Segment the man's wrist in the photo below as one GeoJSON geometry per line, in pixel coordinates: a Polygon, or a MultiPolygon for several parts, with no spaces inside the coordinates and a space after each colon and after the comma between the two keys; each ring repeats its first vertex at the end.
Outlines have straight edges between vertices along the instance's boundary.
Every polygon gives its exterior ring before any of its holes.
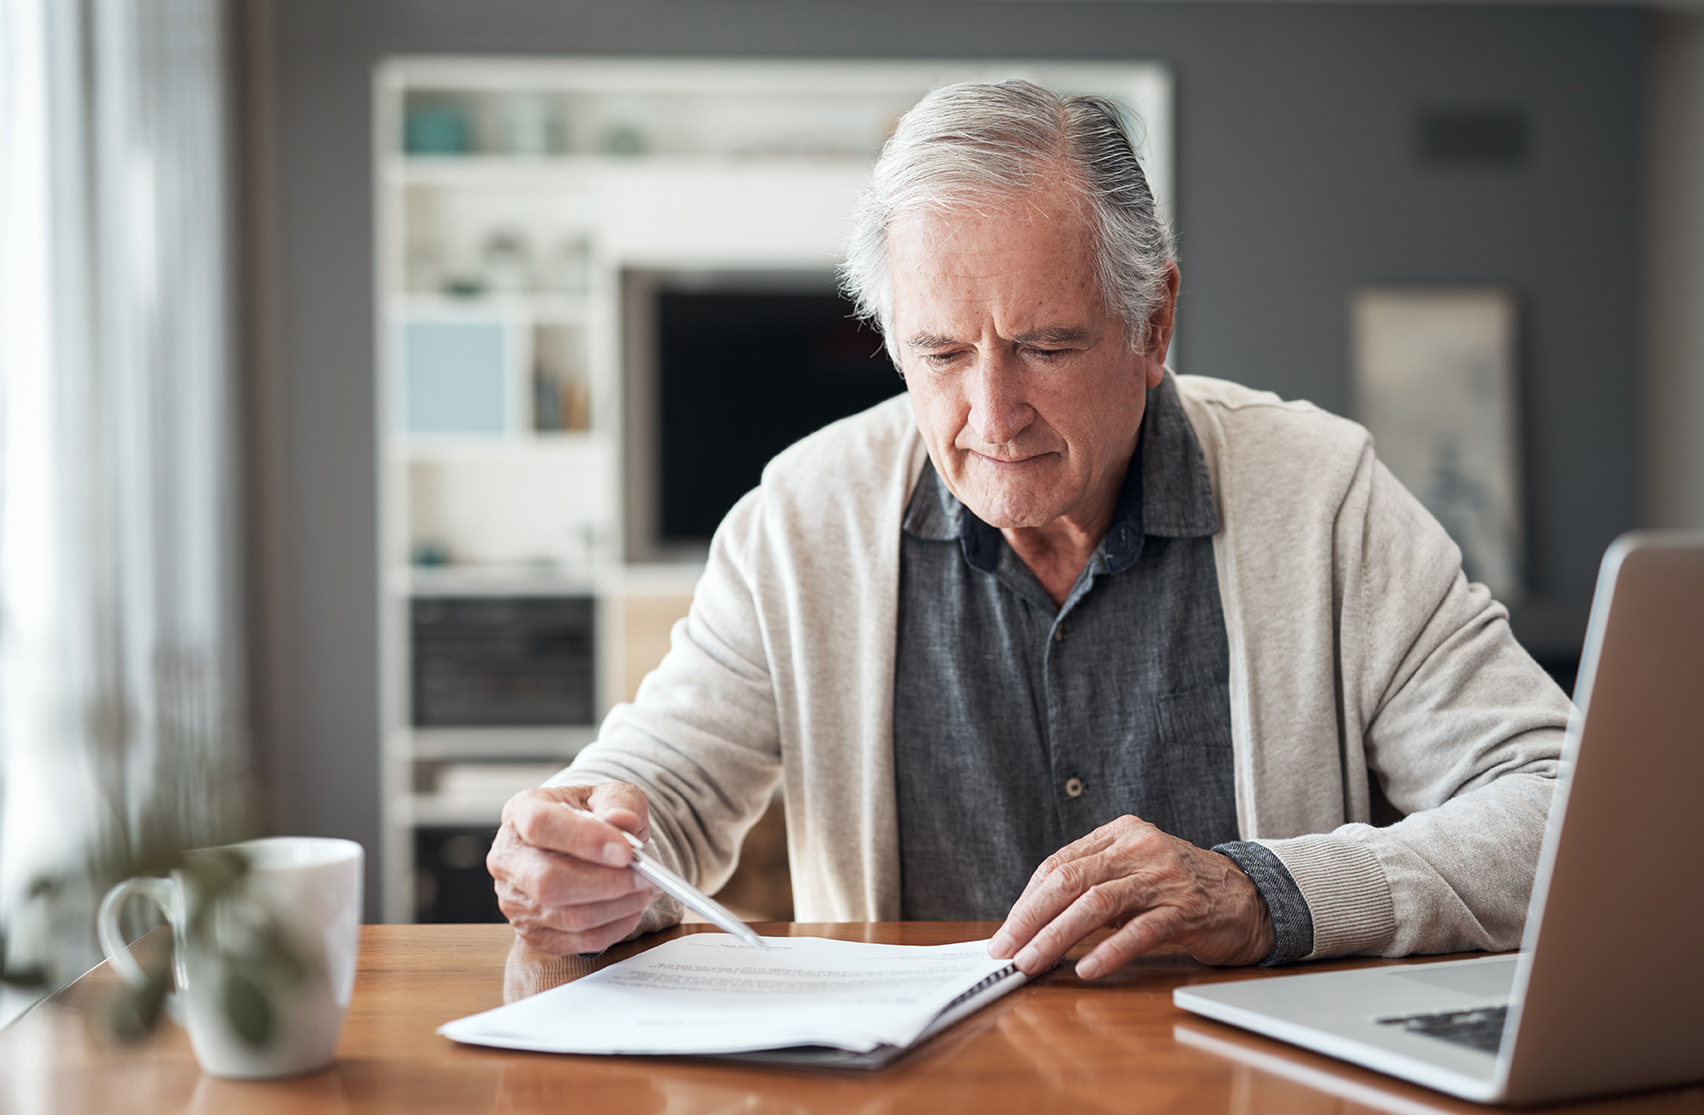
{"type": "Polygon", "coordinates": [[[1242,870],[1257,891],[1273,935],[1271,950],[1256,962],[1263,966],[1276,966],[1295,962],[1313,951],[1313,923],[1310,909],[1294,879],[1279,858],[1265,846],[1250,841],[1238,841],[1217,845],[1212,850],[1228,857],[1242,870]]]}
{"type": "Polygon", "coordinates": [[[1248,964],[1257,964],[1271,955],[1276,943],[1276,935],[1269,909],[1262,894],[1251,878],[1238,866],[1238,872],[1247,882],[1253,922],[1249,954],[1244,962],[1248,964]]]}

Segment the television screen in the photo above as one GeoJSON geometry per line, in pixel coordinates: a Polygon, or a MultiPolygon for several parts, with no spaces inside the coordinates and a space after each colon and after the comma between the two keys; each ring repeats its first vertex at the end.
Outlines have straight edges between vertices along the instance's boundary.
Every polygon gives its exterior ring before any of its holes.
{"type": "Polygon", "coordinates": [[[871,406],[904,390],[876,331],[856,320],[851,303],[834,291],[742,290],[721,286],[710,289],[660,289],[656,295],[658,526],[661,543],[706,542],[733,504],[759,482],[763,466],[783,448],[833,421],[871,406]]]}

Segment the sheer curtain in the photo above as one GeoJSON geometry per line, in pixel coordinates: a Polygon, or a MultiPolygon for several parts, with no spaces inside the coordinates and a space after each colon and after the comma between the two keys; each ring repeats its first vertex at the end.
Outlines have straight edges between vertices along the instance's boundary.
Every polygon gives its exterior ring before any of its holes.
{"type": "Polygon", "coordinates": [[[63,979],[95,957],[89,914],[112,869],[150,840],[205,844],[242,829],[247,804],[236,791],[245,754],[233,451],[234,419],[223,32],[220,0],[0,0],[0,919],[13,967],[32,962],[63,979]]]}

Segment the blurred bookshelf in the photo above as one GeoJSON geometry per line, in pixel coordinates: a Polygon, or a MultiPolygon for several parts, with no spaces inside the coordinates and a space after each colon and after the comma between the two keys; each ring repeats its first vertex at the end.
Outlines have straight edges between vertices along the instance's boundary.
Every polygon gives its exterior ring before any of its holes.
{"type": "MultiPolygon", "coordinates": [[[[1163,204],[1172,194],[1171,77],[1159,64],[721,61],[419,57],[387,59],[375,72],[376,352],[379,435],[384,912],[387,922],[497,918],[482,861],[506,798],[557,770],[595,737],[597,724],[658,662],[702,572],[706,540],[660,537],[661,422],[648,301],[659,291],[729,281],[832,292],[832,272],[852,207],[894,122],[930,88],[948,81],[1030,77],[1056,88],[1113,94],[1143,116],[1148,173],[1163,204]]],[[[761,828],[777,855],[786,861],[778,807],[761,828]]],[[[718,417],[727,444],[752,438],[736,417],[718,417]]],[[[691,467],[722,468],[715,452],[691,467]]]]}

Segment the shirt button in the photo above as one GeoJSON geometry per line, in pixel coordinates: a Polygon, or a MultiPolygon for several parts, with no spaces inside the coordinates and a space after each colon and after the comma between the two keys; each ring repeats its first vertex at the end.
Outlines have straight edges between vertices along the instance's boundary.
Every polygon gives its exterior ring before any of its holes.
{"type": "Polygon", "coordinates": [[[1072,777],[1065,782],[1065,792],[1071,798],[1078,798],[1084,791],[1084,784],[1078,777],[1072,777]]]}

